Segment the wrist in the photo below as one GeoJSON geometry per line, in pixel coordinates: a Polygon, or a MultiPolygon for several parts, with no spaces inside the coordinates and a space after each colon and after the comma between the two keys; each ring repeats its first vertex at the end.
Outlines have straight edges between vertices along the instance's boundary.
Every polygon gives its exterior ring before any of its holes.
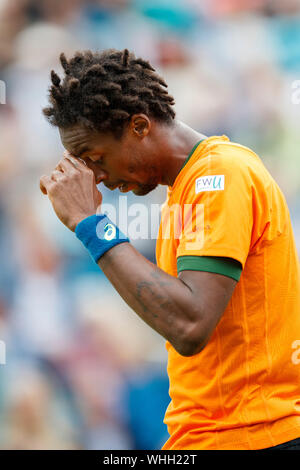
{"type": "Polygon", "coordinates": [[[75,233],[76,235],[87,249],[94,260],[97,263],[100,258],[109,250],[118,244],[126,242],[129,242],[128,237],[120,231],[120,229],[104,214],[95,214],[81,220],[77,225],[75,229],[75,233]]]}
{"type": "Polygon", "coordinates": [[[82,222],[89,217],[94,216],[92,215],[97,215],[95,211],[94,213],[88,214],[81,214],[77,217],[76,217],[74,225],[74,232],[75,232],[78,225],[82,222]]]}

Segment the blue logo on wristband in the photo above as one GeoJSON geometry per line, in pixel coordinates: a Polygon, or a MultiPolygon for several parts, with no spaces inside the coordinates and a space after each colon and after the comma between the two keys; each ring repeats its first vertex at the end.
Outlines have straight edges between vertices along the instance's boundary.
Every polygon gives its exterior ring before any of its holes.
{"type": "Polygon", "coordinates": [[[116,229],[113,225],[108,223],[108,224],[105,225],[104,230],[104,239],[108,241],[110,241],[116,237],[116,229]]]}

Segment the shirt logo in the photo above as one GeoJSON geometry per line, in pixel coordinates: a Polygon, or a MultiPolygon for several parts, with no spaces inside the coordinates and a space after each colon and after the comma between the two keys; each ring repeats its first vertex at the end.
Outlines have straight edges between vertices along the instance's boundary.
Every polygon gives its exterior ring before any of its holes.
{"type": "Polygon", "coordinates": [[[197,178],[195,182],[195,190],[196,194],[201,192],[208,191],[213,191],[224,190],[225,176],[223,175],[208,175],[210,176],[205,176],[197,178]]]}

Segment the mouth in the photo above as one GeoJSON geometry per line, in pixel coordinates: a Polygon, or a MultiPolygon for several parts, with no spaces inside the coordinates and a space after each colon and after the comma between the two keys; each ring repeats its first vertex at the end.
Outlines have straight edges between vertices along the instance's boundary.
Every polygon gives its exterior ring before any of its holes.
{"type": "Polygon", "coordinates": [[[119,187],[119,191],[123,193],[127,193],[127,192],[131,191],[136,188],[136,184],[132,183],[122,183],[119,187]]]}

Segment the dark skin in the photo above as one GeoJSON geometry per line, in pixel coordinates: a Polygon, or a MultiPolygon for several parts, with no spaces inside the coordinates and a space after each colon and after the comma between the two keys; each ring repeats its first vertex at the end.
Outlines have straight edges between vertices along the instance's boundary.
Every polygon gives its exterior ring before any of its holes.
{"type": "MultiPolygon", "coordinates": [[[[206,137],[177,121],[171,125],[159,123],[142,114],[133,115],[121,138],[117,139],[111,134],[101,134],[76,126],[66,129],[60,129],[61,140],[67,152],[50,176],[42,176],[40,182],[41,191],[48,196],[58,217],[69,229],[74,231],[78,223],[85,218],[96,213],[101,206],[102,196],[95,185],[102,182],[111,190],[119,187],[122,192],[132,191],[138,195],[145,195],[159,184],[172,186],[191,149],[200,140],[206,137]]],[[[204,348],[212,334],[234,291],[236,281],[223,275],[198,271],[181,271],[177,278],[166,273],[145,258],[130,243],[122,243],[112,248],[99,259],[98,265],[124,300],[143,320],[171,343],[178,353],[184,356],[191,356],[197,354],[204,348]]]]}

